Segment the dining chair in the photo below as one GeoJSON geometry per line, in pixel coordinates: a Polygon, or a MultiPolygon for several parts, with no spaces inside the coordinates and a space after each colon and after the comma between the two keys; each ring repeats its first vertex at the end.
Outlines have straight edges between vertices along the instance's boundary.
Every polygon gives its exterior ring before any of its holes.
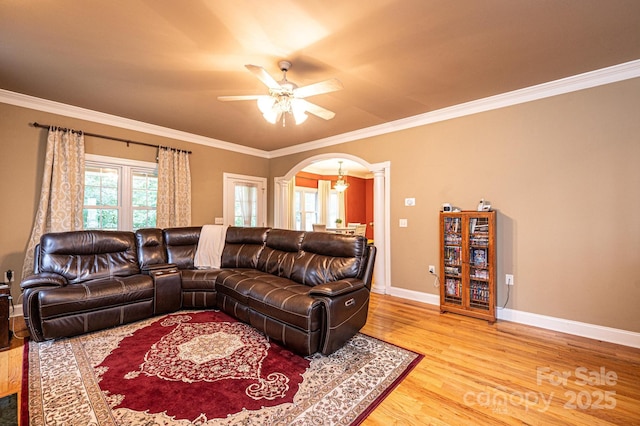
{"type": "Polygon", "coordinates": [[[312,224],[313,230],[315,232],[326,232],[326,224],[312,224]]]}
{"type": "Polygon", "coordinates": [[[367,225],[365,224],[359,224],[355,226],[354,236],[355,235],[360,235],[365,236],[366,232],[367,225]]]}

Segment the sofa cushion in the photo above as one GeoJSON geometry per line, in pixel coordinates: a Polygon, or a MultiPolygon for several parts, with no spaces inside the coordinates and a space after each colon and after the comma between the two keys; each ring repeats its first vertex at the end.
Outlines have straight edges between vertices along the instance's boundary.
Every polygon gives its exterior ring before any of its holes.
{"type": "Polygon", "coordinates": [[[146,275],[133,275],[126,277],[116,277],[109,279],[101,279],[88,282],[40,290],[38,295],[40,307],[40,314],[42,319],[79,313],[105,309],[110,307],[126,305],[144,300],[152,300],[154,295],[153,279],[146,275]]]}
{"type": "Polygon", "coordinates": [[[91,280],[117,276],[121,277],[140,273],[137,254],[136,242],[133,232],[119,231],[70,231],[72,232],[49,233],[42,236],[39,246],[39,262],[38,272],[49,272],[56,273],[67,279],[69,283],[80,283],[91,280]]]}
{"type": "Polygon", "coordinates": [[[319,232],[312,232],[304,234],[299,255],[294,260],[290,277],[294,281],[311,286],[337,281],[347,278],[359,277],[365,267],[367,242],[365,238],[361,236],[344,235],[319,232]]]}
{"type": "Polygon", "coordinates": [[[181,269],[182,285],[182,290],[204,290],[215,291],[215,284],[217,276],[221,273],[221,269],[181,269]]]}
{"type": "Polygon", "coordinates": [[[163,240],[162,230],[157,228],[147,228],[145,229],[140,229],[135,232],[140,267],[143,268],[150,265],[165,264],[167,263],[167,258],[166,251],[163,240]]]}
{"type": "Polygon", "coordinates": [[[304,231],[300,231],[277,229],[272,229],[267,236],[264,249],[259,258],[257,268],[261,271],[270,274],[285,278],[291,278],[295,259],[299,255],[300,245],[305,233],[304,231]]]}
{"type": "Polygon", "coordinates": [[[320,329],[322,322],[322,306],[319,300],[309,296],[311,287],[297,283],[289,279],[250,269],[242,270],[223,270],[218,277],[216,285],[217,291],[230,297],[240,303],[266,316],[280,321],[306,331],[314,331],[320,329]]]}
{"type": "Polygon", "coordinates": [[[258,259],[261,255],[270,228],[253,228],[229,227],[227,231],[225,243],[221,259],[221,268],[257,268],[258,259]]]}
{"type": "Polygon", "coordinates": [[[176,227],[174,228],[167,228],[162,231],[167,253],[167,263],[174,264],[180,269],[194,269],[194,260],[201,231],[201,227],[176,227]]]}

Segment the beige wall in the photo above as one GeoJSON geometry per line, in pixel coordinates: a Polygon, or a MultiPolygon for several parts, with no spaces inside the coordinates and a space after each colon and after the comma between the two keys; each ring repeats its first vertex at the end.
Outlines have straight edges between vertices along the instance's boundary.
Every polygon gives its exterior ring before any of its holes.
{"type": "MultiPolygon", "coordinates": [[[[212,224],[215,216],[223,217],[223,172],[235,173],[254,176],[267,177],[269,172],[269,163],[267,159],[241,154],[200,145],[127,130],[0,103],[0,274],[9,268],[20,273],[39,197],[46,144],[46,130],[32,127],[27,124],[36,121],[40,123],[69,127],[89,132],[154,144],[161,144],[192,151],[190,162],[192,178],[192,225],[212,224]]],[[[87,153],[155,162],[157,149],[133,145],[86,136],[85,144],[87,153]]],[[[18,297],[19,275],[12,287],[12,295],[18,297]]]]}
{"type": "MultiPolygon", "coordinates": [[[[303,159],[325,152],[342,152],[356,155],[371,163],[391,162],[391,283],[394,287],[437,295],[426,265],[438,263],[438,212],[443,201],[473,210],[481,197],[489,200],[498,212],[499,305],[506,303],[505,273],[513,273],[516,280],[506,307],[522,311],[640,332],[640,279],[636,273],[640,262],[640,119],[640,78],[583,91],[304,153],[267,160],[53,115],[0,104],[0,196],[2,201],[0,227],[0,271],[20,268],[38,197],[44,148],[44,132],[26,125],[34,120],[153,143],[165,143],[192,150],[193,224],[203,224],[222,214],[222,171],[270,177],[270,194],[274,177],[282,176],[303,159]],[[404,207],[404,197],[416,197],[416,207],[404,207]],[[398,228],[399,218],[408,218],[409,228],[398,228]]],[[[87,152],[153,161],[154,149],[130,147],[114,142],[87,139],[87,152]]]]}
{"type": "Polygon", "coordinates": [[[271,177],[281,176],[303,159],[325,152],[344,152],[355,155],[371,163],[391,161],[391,286],[399,288],[437,294],[427,270],[429,264],[439,265],[438,213],[442,203],[447,202],[467,210],[475,209],[480,198],[488,199],[498,212],[498,261],[499,281],[498,302],[501,307],[506,301],[505,273],[513,273],[515,282],[506,307],[516,310],[640,332],[640,279],[637,272],[640,265],[640,102],[640,79],[627,81],[340,145],[271,160],[271,177]],[[404,207],[405,197],[416,197],[416,207],[404,207]],[[398,228],[399,218],[408,218],[409,228],[398,228]]]}

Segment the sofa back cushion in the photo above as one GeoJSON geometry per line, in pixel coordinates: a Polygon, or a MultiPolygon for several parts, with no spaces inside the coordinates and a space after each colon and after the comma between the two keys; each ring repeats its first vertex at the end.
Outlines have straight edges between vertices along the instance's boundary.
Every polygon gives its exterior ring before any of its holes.
{"type": "Polygon", "coordinates": [[[137,244],[138,256],[141,269],[148,265],[163,264],[167,264],[167,258],[166,251],[163,240],[162,230],[158,228],[147,228],[135,231],[135,235],[137,244]]]}
{"type": "Polygon", "coordinates": [[[229,227],[226,235],[225,246],[222,253],[221,264],[221,268],[251,268],[256,269],[258,264],[258,260],[262,253],[267,236],[271,228],[255,227],[257,228],[229,227]]]}
{"type": "Polygon", "coordinates": [[[195,256],[201,231],[201,227],[176,227],[163,229],[163,240],[166,248],[167,256],[167,262],[174,264],[181,269],[193,269],[195,256]]]}
{"type": "Polygon", "coordinates": [[[267,236],[264,249],[260,255],[258,262],[257,269],[264,272],[286,278],[292,279],[292,275],[294,263],[299,254],[300,245],[305,233],[304,231],[299,231],[280,229],[271,229],[267,236]]]}
{"type": "Polygon", "coordinates": [[[70,284],[81,283],[88,280],[118,276],[127,276],[140,273],[134,232],[118,231],[70,231],[72,232],[50,233],[41,236],[37,257],[39,261],[38,272],[51,272],[64,276],[70,284]]]}
{"type": "Polygon", "coordinates": [[[335,234],[323,232],[307,232],[302,240],[300,254],[294,261],[292,270],[291,279],[302,284],[313,286],[327,282],[335,281],[347,278],[361,278],[366,265],[368,251],[366,238],[362,236],[335,234]]]}

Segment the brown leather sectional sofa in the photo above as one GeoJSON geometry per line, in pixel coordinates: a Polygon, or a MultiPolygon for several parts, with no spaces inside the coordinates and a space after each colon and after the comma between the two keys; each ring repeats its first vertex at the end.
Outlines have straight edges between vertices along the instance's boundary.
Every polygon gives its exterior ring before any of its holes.
{"type": "Polygon", "coordinates": [[[36,250],[35,274],[22,281],[25,319],[33,340],[40,341],[76,335],[115,326],[182,309],[218,308],[259,330],[299,354],[308,355],[317,352],[328,354],[339,348],[365,324],[376,249],[364,237],[266,228],[228,228],[220,269],[196,269],[194,259],[201,231],[200,227],[144,229],[135,232],[111,231],[81,231],[45,234],[36,250]]]}

